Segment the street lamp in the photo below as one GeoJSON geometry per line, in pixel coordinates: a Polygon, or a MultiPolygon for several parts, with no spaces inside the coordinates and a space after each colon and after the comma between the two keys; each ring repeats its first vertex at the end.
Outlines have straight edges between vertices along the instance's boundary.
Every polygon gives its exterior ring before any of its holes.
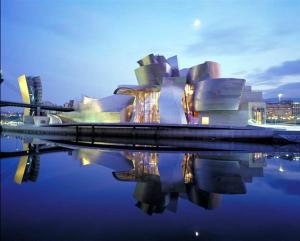
{"type": "Polygon", "coordinates": [[[278,94],[279,104],[281,101],[281,97],[284,95],[281,93],[278,94]]]}

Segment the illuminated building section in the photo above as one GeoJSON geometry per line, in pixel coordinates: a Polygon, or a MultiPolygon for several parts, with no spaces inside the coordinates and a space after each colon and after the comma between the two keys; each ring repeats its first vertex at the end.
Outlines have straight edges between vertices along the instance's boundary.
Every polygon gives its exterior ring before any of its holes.
{"type": "Polygon", "coordinates": [[[132,115],[131,122],[140,123],[158,123],[160,122],[160,118],[158,106],[159,92],[153,91],[137,91],[135,96],[135,100],[132,107],[132,115]]]}
{"type": "Polygon", "coordinates": [[[270,123],[275,123],[273,124],[280,123],[295,124],[300,123],[300,102],[288,100],[283,100],[285,101],[281,101],[278,103],[267,103],[267,121],[270,123]]]}
{"type": "MultiPolygon", "coordinates": [[[[183,69],[179,69],[177,56],[166,58],[162,55],[158,55],[150,54],[136,62],[140,66],[134,70],[138,85],[121,85],[115,90],[113,95],[99,99],[84,96],[80,102],[70,101],[64,105],[71,106],[76,110],[72,112],[59,113],[55,116],[50,116],[53,123],[89,122],[96,123],[154,123],[177,124],[218,125],[230,125],[245,126],[252,123],[259,124],[264,124],[266,119],[266,108],[263,102],[261,92],[256,91],[252,91],[250,86],[245,86],[245,80],[234,78],[222,78],[220,72],[220,68],[219,64],[211,61],[207,61],[189,68],[183,69]]],[[[39,77],[31,77],[21,76],[19,79],[20,86],[24,102],[32,102],[41,100],[41,86],[39,77]]]]}
{"type": "Polygon", "coordinates": [[[129,122],[140,123],[160,123],[160,118],[158,105],[159,105],[158,101],[160,94],[158,86],[146,87],[148,86],[130,86],[120,86],[116,89],[114,93],[117,94],[129,95],[134,97],[134,101],[132,105],[128,106],[127,113],[129,122]]]}
{"type": "MultiPolygon", "coordinates": [[[[39,76],[29,76],[21,75],[18,79],[18,81],[20,89],[23,102],[29,104],[38,104],[42,103],[42,85],[41,80],[39,76]]],[[[24,110],[24,119],[28,116],[30,116],[34,114],[30,109],[26,108],[24,110]]]]}
{"type": "Polygon", "coordinates": [[[134,97],[126,95],[113,95],[100,99],[96,99],[84,96],[82,101],[79,106],[77,111],[72,112],[68,112],[57,114],[64,122],[78,122],[101,123],[112,123],[127,122],[129,121],[128,116],[128,107],[134,102],[134,97]]]}
{"type": "Polygon", "coordinates": [[[300,102],[294,101],[296,102],[292,102],[292,114],[294,117],[295,118],[300,119],[300,102]]]}

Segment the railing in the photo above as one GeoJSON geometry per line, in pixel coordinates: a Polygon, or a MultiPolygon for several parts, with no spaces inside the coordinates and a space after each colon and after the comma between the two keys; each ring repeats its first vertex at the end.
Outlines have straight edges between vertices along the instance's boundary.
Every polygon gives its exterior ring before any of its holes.
{"type": "Polygon", "coordinates": [[[7,101],[0,101],[0,105],[1,107],[10,106],[19,107],[35,109],[51,110],[55,111],[68,112],[74,111],[74,109],[73,108],[69,108],[56,106],[50,106],[39,104],[33,104],[23,103],[7,101]]]}

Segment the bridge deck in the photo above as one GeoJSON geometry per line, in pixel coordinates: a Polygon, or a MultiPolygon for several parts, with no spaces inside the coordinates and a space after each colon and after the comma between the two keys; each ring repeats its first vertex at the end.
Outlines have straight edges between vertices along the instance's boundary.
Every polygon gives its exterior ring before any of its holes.
{"type": "Polygon", "coordinates": [[[70,112],[75,110],[73,108],[69,108],[57,106],[55,106],[39,105],[33,104],[23,103],[7,101],[0,101],[0,107],[4,107],[8,106],[19,107],[26,108],[37,109],[39,108],[45,110],[50,110],[64,112],[70,112]]]}

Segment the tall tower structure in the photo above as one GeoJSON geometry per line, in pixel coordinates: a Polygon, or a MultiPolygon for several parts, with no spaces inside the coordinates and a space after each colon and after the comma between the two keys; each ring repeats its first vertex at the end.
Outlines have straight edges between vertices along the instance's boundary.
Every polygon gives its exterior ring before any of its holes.
{"type": "MultiPolygon", "coordinates": [[[[29,104],[41,104],[42,102],[42,85],[40,76],[31,76],[21,75],[18,79],[18,81],[22,97],[23,102],[29,104]]],[[[32,115],[34,113],[29,108],[25,108],[24,111],[24,117],[32,115]]]]}

